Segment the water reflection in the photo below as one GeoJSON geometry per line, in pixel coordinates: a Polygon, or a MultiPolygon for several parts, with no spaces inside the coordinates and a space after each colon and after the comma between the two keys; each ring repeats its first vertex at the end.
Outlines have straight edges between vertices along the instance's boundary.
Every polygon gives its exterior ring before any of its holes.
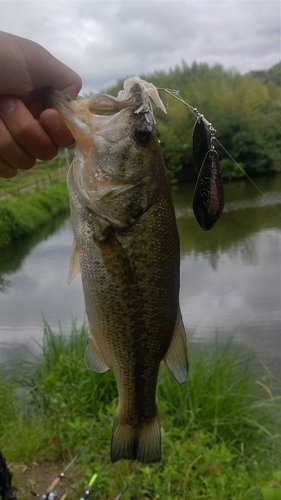
{"type": "MultiPolygon", "coordinates": [[[[174,190],[174,198],[181,243],[182,260],[181,267],[181,288],[180,297],[185,325],[190,330],[195,330],[195,339],[209,339],[217,329],[220,339],[235,334],[235,339],[259,351],[262,359],[281,357],[281,317],[280,313],[281,293],[280,257],[281,251],[281,176],[256,181],[263,194],[248,182],[226,184],[225,189],[226,206],[225,211],[216,226],[210,232],[204,232],[195,221],[192,210],[192,198],[193,186],[187,185],[174,190]]],[[[41,341],[43,317],[57,330],[59,321],[66,331],[76,318],[81,325],[85,318],[80,275],[68,286],[67,276],[72,240],[71,221],[63,216],[45,226],[33,236],[0,253],[0,339],[2,343],[0,357],[2,361],[27,355],[28,349],[37,349],[33,339],[41,341]]]]}
{"type": "MultiPolygon", "coordinates": [[[[177,217],[178,226],[181,237],[181,248],[183,253],[193,252],[214,254],[219,250],[227,250],[231,248],[233,250],[238,247],[242,247],[249,236],[263,230],[265,230],[271,227],[281,229],[281,176],[277,177],[271,178],[270,182],[266,179],[256,181],[258,189],[262,189],[262,196],[257,189],[248,181],[243,181],[231,183],[225,185],[225,198],[226,200],[224,212],[220,219],[211,231],[205,232],[199,227],[193,215],[192,208],[192,202],[193,186],[188,184],[174,190],[174,199],[177,217]]],[[[245,250],[246,255],[254,248],[245,250]]]]}
{"type": "MultiPolygon", "coordinates": [[[[58,330],[59,321],[64,328],[68,329],[73,321],[77,319],[80,324],[84,321],[84,307],[81,283],[78,277],[69,287],[67,283],[67,277],[72,241],[73,237],[70,220],[68,214],[59,218],[53,226],[49,226],[49,236],[43,233],[43,239],[40,243],[36,242],[36,238],[23,246],[23,256],[16,254],[4,264],[2,253],[1,262],[9,273],[1,275],[5,280],[8,275],[9,285],[1,296],[0,307],[1,326],[0,324],[1,342],[0,360],[13,358],[17,358],[20,351],[23,355],[27,355],[27,351],[36,349],[35,339],[40,341],[42,339],[43,319],[49,322],[54,328],[58,330]],[[15,265],[15,273],[12,272],[12,261],[15,265]]],[[[4,255],[10,254],[6,250],[4,255]]],[[[9,249],[12,254],[13,249],[9,249]]]]}
{"type": "Polygon", "coordinates": [[[190,253],[185,255],[182,260],[181,284],[181,299],[184,319],[186,324],[191,328],[197,328],[197,335],[201,337],[209,337],[216,328],[220,330],[223,337],[227,332],[236,331],[236,338],[242,340],[258,349],[267,349],[267,354],[274,355],[280,341],[281,324],[280,309],[280,270],[276,265],[281,256],[281,234],[271,230],[254,236],[246,243],[246,247],[256,249],[247,255],[245,249],[226,252],[220,250],[214,255],[203,254],[197,255],[190,253]]]}
{"type": "Polygon", "coordinates": [[[195,337],[199,339],[210,339],[216,330],[221,339],[234,334],[235,339],[258,351],[262,359],[273,358],[281,358],[281,242],[281,176],[257,181],[262,194],[248,182],[226,184],[225,189],[226,207],[223,215],[217,224],[210,232],[205,233],[198,227],[191,214],[192,186],[186,186],[175,194],[175,203],[181,240],[182,259],[181,268],[181,300],[184,322],[190,330],[195,329],[195,337]],[[186,202],[185,208],[182,200],[186,202]]]}

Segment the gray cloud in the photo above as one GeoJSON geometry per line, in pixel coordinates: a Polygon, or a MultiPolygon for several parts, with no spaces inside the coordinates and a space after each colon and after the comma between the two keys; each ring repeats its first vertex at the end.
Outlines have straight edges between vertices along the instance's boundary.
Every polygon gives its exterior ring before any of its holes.
{"type": "Polygon", "coordinates": [[[41,44],[58,58],[78,72],[83,80],[83,91],[97,91],[114,83],[119,78],[162,70],[167,70],[181,63],[183,59],[190,65],[194,60],[198,62],[206,62],[211,65],[219,63],[226,68],[233,68],[243,73],[255,69],[266,69],[280,61],[280,39],[281,25],[279,0],[232,0],[216,1],[212,0],[170,1],[156,0],[144,1],[140,0],[122,1],[71,1],[65,0],[49,1],[45,0],[23,1],[9,1],[0,1],[0,29],[29,38],[41,44]]]}

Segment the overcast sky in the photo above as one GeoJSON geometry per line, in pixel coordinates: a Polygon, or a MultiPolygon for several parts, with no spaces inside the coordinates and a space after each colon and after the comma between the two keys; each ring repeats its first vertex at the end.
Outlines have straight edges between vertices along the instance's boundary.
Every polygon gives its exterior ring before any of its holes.
{"type": "Polygon", "coordinates": [[[150,0],[96,1],[40,0],[26,1],[0,0],[0,29],[35,41],[42,45],[59,59],[79,73],[83,80],[83,91],[99,91],[115,83],[118,79],[173,68],[184,60],[189,66],[193,61],[206,62],[210,65],[220,63],[227,69],[234,69],[242,73],[258,69],[266,69],[279,62],[281,57],[281,0],[225,0],[221,1],[207,0],[176,1],[150,0]]]}

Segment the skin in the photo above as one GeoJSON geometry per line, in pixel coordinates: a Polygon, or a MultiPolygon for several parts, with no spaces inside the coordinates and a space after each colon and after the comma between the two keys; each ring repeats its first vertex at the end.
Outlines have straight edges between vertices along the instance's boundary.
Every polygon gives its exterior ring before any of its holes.
{"type": "Polygon", "coordinates": [[[44,101],[44,89],[50,87],[60,90],[75,100],[82,85],[81,79],[75,72],[54,57],[42,47],[35,42],[0,31],[0,169],[0,177],[11,178],[17,174],[18,169],[31,169],[35,164],[37,159],[48,161],[54,158],[58,152],[58,148],[67,147],[74,143],[73,137],[58,111],[48,108],[44,101]]]}

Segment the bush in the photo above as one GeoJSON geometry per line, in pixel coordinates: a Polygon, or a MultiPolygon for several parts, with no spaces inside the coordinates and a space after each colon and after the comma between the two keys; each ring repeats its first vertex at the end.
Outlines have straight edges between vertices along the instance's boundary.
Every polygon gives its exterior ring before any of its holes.
{"type": "Polygon", "coordinates": [[[244,177],[243,166],[233,162],[231,159],[225,158],[220,161],[220,165],[223,178],[228,180],[241,178],[244,177]]]}

